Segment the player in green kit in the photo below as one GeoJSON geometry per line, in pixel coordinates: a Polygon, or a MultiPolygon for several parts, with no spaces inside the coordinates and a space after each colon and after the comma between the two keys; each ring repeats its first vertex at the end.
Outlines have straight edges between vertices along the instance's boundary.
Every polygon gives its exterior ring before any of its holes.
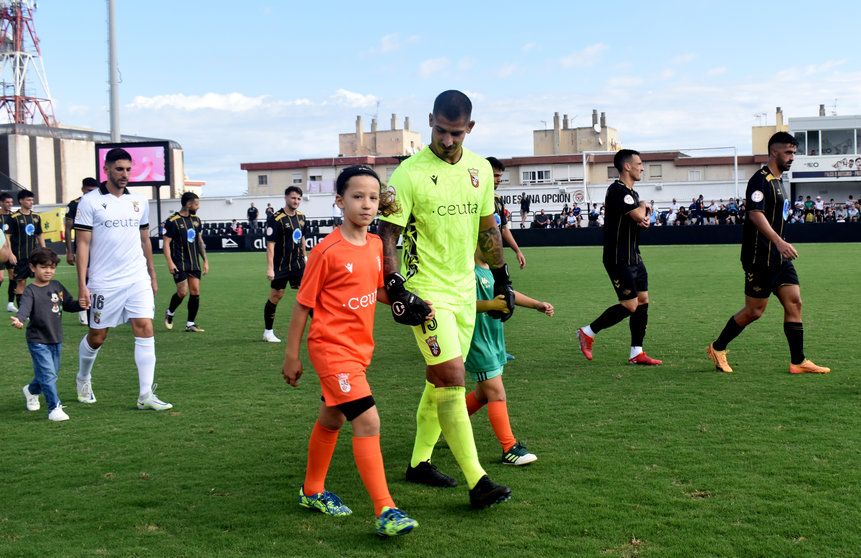
{"type": "Polygon", "coordinates": [[[470,487],[470,502],[473,507],[483,508],[508,499],[511,491],[489,479],[479,462],[465,400],[465,358],[468,353],[476,317],[474,255],[477,246],[490,267],[495,281],[494,295],[504,295],[509,314],[497,311],[490,315],[498,319],[508,319],[514,307],[514,293],[502,253],[502,241],[494,215],[493,176],[490,164],[483,158],[463,148],[462,143],[475,124],[471,119],[472,104],[465,94],[450,89],[437,96],[429,121],[432,131],[431,145],[405,160],[395,171],[388,182],[402,211],[380,219],[379,235],[383,241],[385,283],[396,321],[413,326],[413,332],[426,363],[426,383],[417,414],[417,430],[412,459],[406,475],[408,481],[437,486],[456,486],[456,480],[441,473],[430,462],[434,446],[442,432],[470,487]],[[424,320],[429,310],[423,299],[433,302],[436,317],[425,325],[424,320]],[[403,262],[397,251],[397,242],[403,232],[403,262]]]}

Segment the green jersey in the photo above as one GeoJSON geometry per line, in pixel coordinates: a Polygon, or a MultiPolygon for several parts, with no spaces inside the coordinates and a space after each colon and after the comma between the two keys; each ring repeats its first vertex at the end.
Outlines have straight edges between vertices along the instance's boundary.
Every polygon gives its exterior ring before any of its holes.
{"type": "MultiPolygon", "coordinates": [[[[507,363],[502,320],[491,318],[485,311],[484,313],[478,313],[469,351],[465,363],[466,370],[475,373],[496,371],[507,363]]],[[[489,269],[476,265],[474,271],[476,286],[476,300],[493,300],[494,278],[489,269]]]]}
{"type": "Polygon", "coordinates": [[[398,213],[380,219],[404,228],[402,273],[406,278],[406,288],[431,301],[436,307],[460,306],[474,302],[475,282],[473,270],[480,218],[494,213],[493,174],[487,160],[465,149],[458,163],[450,164],[440,159],[428,146],[406,160],[393,172],[389,184],[401,209],[398,213]]]}

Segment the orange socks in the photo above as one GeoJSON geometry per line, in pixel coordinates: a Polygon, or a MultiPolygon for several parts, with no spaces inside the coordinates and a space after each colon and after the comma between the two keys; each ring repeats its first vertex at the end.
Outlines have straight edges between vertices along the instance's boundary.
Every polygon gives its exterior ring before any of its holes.
{"type": "Polygon", "coordinates": [[[510,424],[506,401],[492,401],[487,403],[488,415],[492,428],[501,444],[504,451],[508,451],[516,442],[516,438],[513,435],[510,424]]]}
{"type": "Polygon", "coordinates": [[[389,492],[385,475],[384,465],[380,447],[380,434],[374,436],[362,437],[353,437],[353,454],[360,475],[373,503],[375,516],[379,517],[384,506],[395,508],[396,506],[389,492]]]}
{"type": "Polygon", "coordinates": [[[332,457],[337,441],[339,431],[325,428],[317,420],[312,431],[309,443],[308,458],[304,487],[304,493],[308,496],[325,491],[325,480],[332,457]]]}
{"type": "Polygon", "coordinates": [[[468,414],[471,416],[483,407],[484,403],[479,402],[475,396],[475,392],[473,391],[466,395],[466,402],[468,414]]]}

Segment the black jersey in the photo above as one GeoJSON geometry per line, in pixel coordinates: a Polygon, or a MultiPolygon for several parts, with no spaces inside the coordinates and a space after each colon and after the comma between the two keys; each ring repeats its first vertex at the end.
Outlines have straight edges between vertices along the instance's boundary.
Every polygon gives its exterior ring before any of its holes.
{"type": "Polygon", "coordinates": [[[639,239],[640,227],[634,220],[630,218],[629,213],[639,207],[639,194],[618,180],[609,186],[605,199],[605,212],[603,262],[608,264],[633,266],[640,263],[639,239]]]}
{"type": "Polygon", "coordinates": [[[178,269],[182,271],[201,271],[200,260],[200,237],[202,230],[201,221],[195,214],[185,217],[177,212],[165,222],[165,231],[164,236],[171,239],[170,245],[171,259],[178,269]]]}
{"type": "Polygon", "coordinates": [[[293,215],[287,215],[283,208],[267,217],[266,240],[274,243],[273,267],[276,279],[286,277],[303,271],[305,266],[305,258],[304,243],[308,228],[307,222],[304,214],[298,211],[293,215]]]}
{"type": "MultiPolygon", "coordinates": [[[[759,211],[763,213],[772,229],[783,239],[784,223],[788,217],[790,209],[790,203],[784,193],[781,177],[775,177],[766,165],[752,176],[748,183],[746,193],[746,212],[759,211]]],[[[766,236],[762,234],[753,222],[748,218],[744,221],[741,255],[741,261],[745,269],[752,267],[768,267],[781,265],[784,259],[777,248],[766,236]]]]}
{"type": "Polygon", "coordinates": [[[508,221],[505,215],[505,206],[502,198],[503,197],[497,194],[494,194],[494,210],[495,212],[497,225],[500,227],[500,230],[508,224],[508,221]]]}
{"type": "Polygon", "coordinates": [[[79,197],[69,202],[67,206],[66,217],[64,219],[74,221],[77,211],[78,205],[81,199],[80,195],[79,197]]]}
{"type": "Polygon", "coordinates": [[[39,241],[37,237],[43,233],[42,229],[41,218],[37,213],[31,212],[26,215],[17,210],[7,217],[7,234],[10,235],[10,247],[12,252],[19,261],[27,260],[28,256],[36,247],[40,246],[39,241]]]}
{"type": "Polygon", "coordinates": [[[4,214],[0,213],[0,233],[5,234],[10,234],[9,227],[10,220],[11,214],[4,214]]]}

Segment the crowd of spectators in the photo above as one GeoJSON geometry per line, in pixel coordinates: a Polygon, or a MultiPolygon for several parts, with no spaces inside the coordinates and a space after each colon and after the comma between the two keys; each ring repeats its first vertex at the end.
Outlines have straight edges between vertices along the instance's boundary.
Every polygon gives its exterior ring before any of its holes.
{"type": "MultiPolygon", "coordinates": [[[[654,209],[650,215],[651,226],[685,226],[739,224],[744,222],[746,210],[744,199],[729,198],[726,202],[722,199],[706,201],[702,195],[692,199],[689,205],[681,204],[674,198],[668,207],[660,207],[652,200],[651,205],[654,209]]],[[[833,198],[828,202],[824,202],[819,195],[814,201],[810,196],[800,196],[790,209],[788,219],[790,223],[803,222],[855,222],[861,220],[861,202],[850,195],[845,202],[837,203],[833,198]]],[[[549,214],[543,209],[533,213],[531,228],[556,228],[599,227],[604,225],[604,203],[585,204],[581,209],[576,202],[570,208],[567,203],[559,214],[549,214]]]]}

